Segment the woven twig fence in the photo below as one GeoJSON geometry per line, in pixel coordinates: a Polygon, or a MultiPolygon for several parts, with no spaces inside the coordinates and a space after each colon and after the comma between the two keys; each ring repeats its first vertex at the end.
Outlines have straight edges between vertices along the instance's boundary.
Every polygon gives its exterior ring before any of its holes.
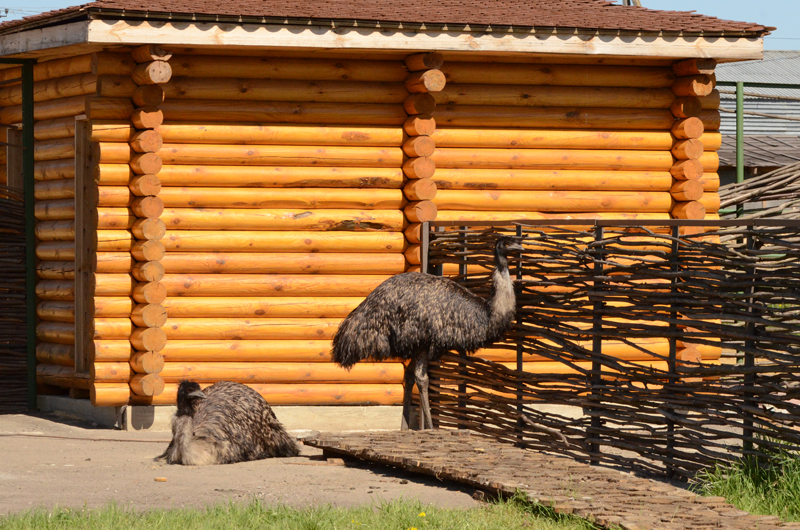
{"type": "Polygon", "coordinates": [[[721,201],[720,207],[724,217],[729,218],[737,217],[742,219],[765,218],[800,219],[800,163],[796,163],[765,174],[749,178],[743,182],[725,185],[720,188],[719,193],[721,201]]]}
{"type": "Polygon", "coordinates": [[[523,234],[525,251],[512,264],[512,274],[517,274],[518,306],[516,327],[498,347],[517,349],[517,366],[510,366],[471,356],[448,355],[431,368],[433,416],[440,427],[471,429],[521,446],[567,454],[579,460],[617,465],[629,469],[687,479],[711,463],[774,450],[800,450],[800,221],[771,221],[792,226],[706,227],[707,232],[692,235],[677,226],[585,226],[578,226],[451,227],[431,234],[427,258],[430,271],[453,270],[453,263],[461,265],[456,279],[481,295],[489,296],[489,275],[481,266],[491,266],[493,243],[498,232],[523,234]],[[741,351],[742,360],[703,361],[680,352],[714,350],[741,351]],[[666,341],[669,349],[652,347],[655,340],[666,341]],[[573,408],[549,408],[541,405],[562,405],[573,408]],[[615,354],[623,344],[626,355],[615,354]],[[569,410],[576,414],[551,412],[569,410]]]}
{"type": "Polygon", "coordinates": [[[24,206],[21,193],[0,185],[0,413],[16,412],[25,408],[27,403],[26,324],[25,248],[24,206]]]}

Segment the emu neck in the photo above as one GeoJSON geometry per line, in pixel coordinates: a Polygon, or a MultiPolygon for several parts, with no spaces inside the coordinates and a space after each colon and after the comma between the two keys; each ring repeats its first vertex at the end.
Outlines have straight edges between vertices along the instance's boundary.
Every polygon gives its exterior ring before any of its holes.
{"type": "Polygon", "coordinates": [[[500,253],[496,253],[496,267],[492,277],[492,293],[489,303],[491,313],[488,334],[488,338],[493,341],[497,339],[507,328],[515,313],[516,303],[513,281],[510,276],[508,266],[508,262],[506,256],[500,253]]]}

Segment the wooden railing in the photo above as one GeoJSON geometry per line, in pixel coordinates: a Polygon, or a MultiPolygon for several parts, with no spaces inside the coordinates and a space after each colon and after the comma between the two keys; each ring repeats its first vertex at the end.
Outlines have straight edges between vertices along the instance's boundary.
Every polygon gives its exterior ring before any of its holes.
{"type": "Polygon", "coordinates": [[[800,449],[800,220],[696,221],[573,221],[458,227],[454,223],[430,222],[425,262],[430,272],[447,274],[479,294],[489,296],[493,242],[498,232],[523,235],[525,251],[510,265],[517,278],[517,323],[504,342],[473,356],[448,355],[431,368],[433,416],[440,427],[469,429],[529,448],[559,452],[579,459],[686,479],[708,464],[767,451],[800,449]],[[485,357],[508,360],[495,351],[516,354],[516,362],[499,362],[485,357]]]}

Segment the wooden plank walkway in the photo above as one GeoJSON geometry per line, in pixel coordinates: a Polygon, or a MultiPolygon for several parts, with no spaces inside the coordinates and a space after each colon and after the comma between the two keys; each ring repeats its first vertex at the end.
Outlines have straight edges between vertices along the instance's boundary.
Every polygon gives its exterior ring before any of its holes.
{"type": "Polygon", "coordinates": [[[396,467],[468,485],[492,493],[512,494],[519,490],[532,501],[552,506],[558,512],[578,515],[605,527],[616,525],[624,530],[739,529],[755,530],[800,529],[800,523],[781,523],[777,517],[757,516],[736,509],[720,497],[701,497],[666,483],[607,468],[580,463],[569,458],[522,449],[465,431],[435,430],[343,434],[324,434],[312,439],[304,440],[306,444],[323,449],[329,456],[348,457],[396,467]]]}

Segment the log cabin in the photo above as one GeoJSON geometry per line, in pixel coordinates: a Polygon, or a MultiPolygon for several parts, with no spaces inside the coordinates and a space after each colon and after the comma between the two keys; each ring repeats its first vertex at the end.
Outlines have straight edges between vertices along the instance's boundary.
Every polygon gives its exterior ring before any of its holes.
{"type": "MultiPolygon", "coordinates": [[[[0,56],[5,61],[32,59],[32,104],[24,105],[23,65],[0,64],[0,123],[9,125],[1,182],[28,190],[35,199],[30,229],[35,235],[35,329],[30,356],[40,394],[65,393],[99,407],[174,404],[179,380],[233,380],[251,385],[273,405],[397,405],[402,399],[402,365],[361,363],[348,372],[329,362],[330,342],[339,322],[379,283],[394,274],[420,268],[420,223],[431,220],[475,221],[548,218],[714,219],[718,208],[719,91],[715,90],[715,64],[760,58],[767,27],[684,12],[663,12],[597,0],[494,0],[491,5],[449,0],[352,0],[345,2],[287,1],[196,3],[185,0],[102,0],[0,24],[0,56]],[[21,163],[24,113],[31,112],[33,160],[27,176],[21,163]]],[[[636,360],[636,351],[619,344],[608,347],[623,358],[636,360]]],[[[719,349],[708,348],[683,355],[713,360],[719,349]]],[[[494,350],[486,355],[499,362],[512,361],[514,353],[494,350]]]]}

